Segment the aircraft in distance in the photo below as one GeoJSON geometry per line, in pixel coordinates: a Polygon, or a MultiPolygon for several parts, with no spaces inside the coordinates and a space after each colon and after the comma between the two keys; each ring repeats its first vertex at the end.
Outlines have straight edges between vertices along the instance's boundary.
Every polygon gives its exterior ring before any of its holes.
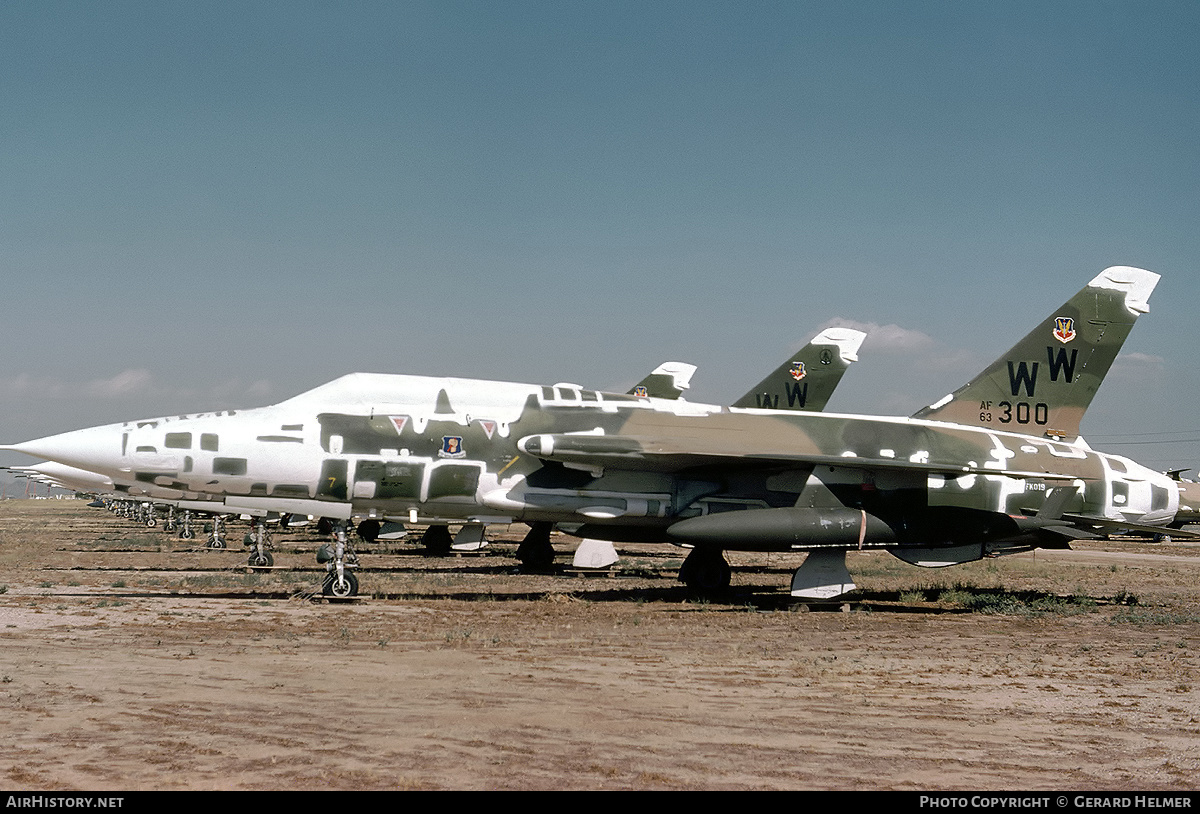
{"type": "MultiPolygon", "coordinates": [[[[731,406],[791,410],[823,410],[849,365],[858,359],[857,353],[866,337],[864,332],[848,328],[836,327],[825,329],[743,396],[731,406]]],[[[680,362],[665,362],[628,391],[629,395],[677,400],[690,386],[690,380],[697,368],[693,365],[680,362]]]]}
{"type": "MultiPolygon", "coordinates": [[[[1188,468],[1171,470],[1166,473],[1176,484],[1179,494],[1179,507],[1173,520],[1169,525],[1173,529],[1182,529],[1184,525],[1200,524],[1200,484],[1192,479],[1183,477],[1183,473],[1188,472],[1188,468]]],[[[1169,536],[1164,535],[1165,539],[1169,539],[1169,536]]]]}
{"type": "Polygon", "coordinates": [[[112,479],[93,472],[53,462],[43,462],[29,466],[9,466],[1,468],[48,485],[88,493],[104,493],[113,491],[114,487],[112,479]]]}
{"type": "MultiPolygon", "coordinates": [[[[0,467],[49,485],[98,497],[103,505],[152,527],[158,524],[157,510],[165,510],[164,529],[169,532],[179,529],[182,540],[195,538],[192,517],[212,515],[214,527],[208,537],[208,546],[212,548],[226,548],[226,539],[223,525],[225,509],[221,496],[196,494],[187,499],[177,490],[149,488],[142,484],[51,461],[25,467],[0,467]]],[[[273,557],[269,551],[270,541],[263,524],[267,511],[252,510],[243,512],[252,516],[248,565],[264,567],[273,565],[273,557]]]]}
{"type": "Polygon", "coordinates": [[[664,362],[628,391],[628,395],[669,399],[679,399],[684,391],[690,388],[690,379],[697,369],[696,365],[680,362],[664,362]]]}
{"type": "Polygon", "coordinates": [[[733,403],[732,407],[801,411],[823,411],[850,364],[858,360],[857,353],[866,337],[864,332],[849,328],[833,327],[824,330],[743,396],[733,403]]]}
{"type": "Polygon", "coordinates": [[[721,588],[730,582],[724,550],[809,551],[792,580],[793,596],[830,599],[855,588],[844,561],[848,550],[883,549],[916,566],[943,566],[1041,547],[1065,547],[1068,541],[1108,527],[1160,527],[1172,521],[1179,504],[1175,482],[1126,458],[1094,451],[1079,438],[1079,422],[1160,276],[1131,266],[1105,270],[972,381],[909,418],[711,405],[557,386],[355,372],[270,407],[104,425],[3,447],[108,475],[221,498],[229,511],[256,509],[331,517],[340,522],[326,593],[353,595],[358,584],[345,559],[344,531],[350,518],[406,519],[413,523],[527,523],[526,545],[547,547],[554,523],[579,524],[578,536],[611,541],[669,542],[692,547],[679,578],[697,588],[721,588]]]}

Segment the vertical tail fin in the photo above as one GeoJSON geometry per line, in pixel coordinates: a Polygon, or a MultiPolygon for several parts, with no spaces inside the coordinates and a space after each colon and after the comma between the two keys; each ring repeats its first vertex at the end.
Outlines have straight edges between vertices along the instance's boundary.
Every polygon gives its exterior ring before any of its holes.
{"type": "Polygon", "coordinates": [[[679,399],[685,389],[690,388],[690,379],[698,367],[687,363],[677,362],[664,362],[631,389],[627,394],[634,395],[668,399],[679,399]]]}
{"type": "Polygon", "coordinates": [[[1139,315],[1148,311],[1148,300],[1161,275],[1131,267],[1109,267],[969,383],[939,401],[915,413],[913,417],[1040,435],[1063,440],[1077,439],[1081,420],[1139,315]]]}
{"type": "Polygon", "coordinates": [[[863,332],[847,328],[829,328],[819,334],[807,345],[777,368],[757,385],[734,403],[734,407],[756,407],[768,409],[822,411],[849,365],[858,359],[857,352],[866,336],[863,332]]]}

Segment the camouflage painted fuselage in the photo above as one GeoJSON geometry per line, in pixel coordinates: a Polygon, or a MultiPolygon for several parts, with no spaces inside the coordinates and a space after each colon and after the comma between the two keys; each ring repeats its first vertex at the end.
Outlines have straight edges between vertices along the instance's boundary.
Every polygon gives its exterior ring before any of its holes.
{"type": "Polygon", "coordinates": [[[95,427],[7,447],[108,476],[123,491],[159,498],[219,497],[227,509],[433,522],[521,522],[566,525],[585,536],[617,540],[666,540],[699,547],[736,549],[888,547],[909,560],[941,565],[1028,546],[1059,544],[1083,530],[1114,524],[1167,525],[1180,505],[1178,484],[1127,459],[1092,451],[1079,438],[1080,421],[1160,277],[1145,270],[1116,265],[1103,271],[970,382],[908,419],[796,411],[822,403],[854,354],[847,344],[791,358],[731,408],[593,391],[570,385],[543,386],[463,379],[353,373],[271,407],[95,427]],[[961,550],[941,556],[920,554],[940,548],[961,550]]]}
{"type": "Polygon", "coordinates": [[[554,522],[582,526],[581,535],[619,540],[679,540],[731,549],[821,546],[937,546],[1029,537],[1038,530],[1017,518],[1039,511],[1049,490],[1057,490],[1056,510],[1149,524],[1170,522],[1179,503],[1174,482],[1129,460],[1046,438],[926,420],[731,408],[592,391],[574,387],[360,373],[346,376],[274,406],[224,413],[174,417],[99,427],[30,442],[25,451],[109,474],[128,491],[161,498],[222,496],[227,506],[421,522],[554,522]],[[734,511],[813,508],[812,517],[836,524],[863,515],[840,533],[815,533],[809,541],[755,525],[773,514],[739,514],[746,533],[740,540],[726,531],[691,538],[666,531],[680,521],[734,511]]]}

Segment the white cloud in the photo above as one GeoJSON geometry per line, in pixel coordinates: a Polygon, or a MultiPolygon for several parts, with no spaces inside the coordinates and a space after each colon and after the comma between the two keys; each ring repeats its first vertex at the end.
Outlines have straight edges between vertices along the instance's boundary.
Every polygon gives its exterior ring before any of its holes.
{"type": "Polygon", "coordinates": [[[60,397],[64,385],[51,379],[33,377],[26,373],[21,373],[0,383],[0,389],[7,398],[53,398],[60,397]]]}
{"type": "Polygon", "coordinates": [[[832,327],[841,327],[859,330],[867,334],[867,338],[864,342],[864,352],[885,353],[909,353],[926,351],[936,344],[932,338],[923,332],[904,328],[894,324],[881,325],[877,323],[863,322],[835,316],[822,325],[821,329],[832,327]]]}
{"type": "Polygon", "coordinates": [[[0,389],[7,398],[55,400],[76,399],[99,399],[103,400],[120,399],[135,395],[148,395],[156,393],[158,389],[154,387],[151,373],[144,369],[127,369],[109,378],[94,380],[82,383],[72,382],[46,377],[36,377],[24,372],[5,380],[0,380],[0,389]]]}
{"type": "Polygon", "coordinates": [[[165,402],[180,402],[187,405],[202,401],[185,409],[200,410],[235,407],[259,406],[268,402],[274,388],[269,380],[261,379],[250,382],[234,378],[193,387],[176,387],[158,383],[149,369],[124,369],[110,377],[81,382],[68,381],[22,373],[0,381],[0,398],[27,401],[60,401],[129,402],[137,413],[135,402],[150,408],[165,402]]]}
{"type": "Polygon", "coordinates": [[[1109,379],[1128,386],[1133,385],[1143,386],[1160,381],[1167,369],[1166,360],[1160,356],[1136,352],[1132,352],[1118,355],[1114,361],[1109,373],[1109,379]]]}
{"type": "Polygon", "coordinates": [[[85,384],[82,389],[83,394],[88,397],[103,399],[116,399],[125,398],[132,395],[149,395],[155,393],[152,374],[147,369],[127,369],[110,378],[94,380],[85,384]]]}
{"type": "Polygon", "coordinates": [[[265,405],[273,390],[273,386],[270,381],[262,379],[247,383],[240,379],[234,378],[211,383],[208,387],[201,389],[201,394],[204,398],[212,401],[219,409],[256,407],[265,405]]]}

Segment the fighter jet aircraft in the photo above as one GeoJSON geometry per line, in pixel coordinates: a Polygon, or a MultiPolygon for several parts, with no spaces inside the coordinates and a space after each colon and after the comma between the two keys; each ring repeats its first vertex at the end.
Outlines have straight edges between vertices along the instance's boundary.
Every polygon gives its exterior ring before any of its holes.
{"type": "MultiPolygon", "coordinates": [[[[97,472],[124,476],[174,489],[223,497],[226,508],[292,511],[340,519],[362,516],[422,522],[523,522],[532,526],[526,543],[546,546],[553,523],[582,523],[578,535],[595,539],[672,542],[693,547],[680,574],[689,585],[718,588],[730,582],[724,550],[810,551],[792,581],[793,595],[827,599],[854,588],[844,561],[847,550],[882,549],[916,565],[942,566],[1045,546],[1057,546],[1102,523],[1166,524],[1179,506],[1173,481],[1126,458],[1095,452],[1079,439],[1079,421],[1160,277],[1128,266],[1106,269],[974,380],[910,418],[788,411],[771,407],[726,407],[557,386],[355,372],[270,407],[100,426],[4,447],[97,472]]],[[[331,569],[333,594],[358,591],[339,544],[331,569]]]]}

